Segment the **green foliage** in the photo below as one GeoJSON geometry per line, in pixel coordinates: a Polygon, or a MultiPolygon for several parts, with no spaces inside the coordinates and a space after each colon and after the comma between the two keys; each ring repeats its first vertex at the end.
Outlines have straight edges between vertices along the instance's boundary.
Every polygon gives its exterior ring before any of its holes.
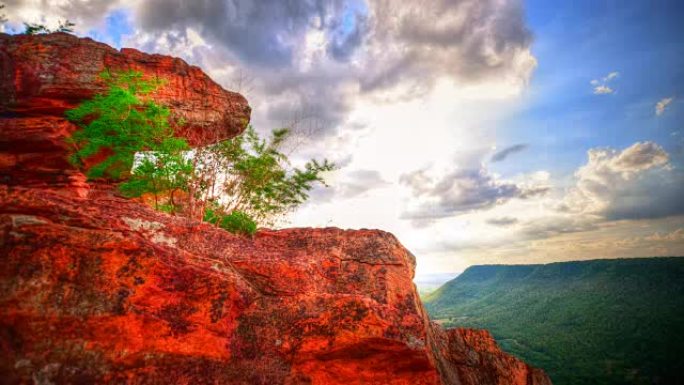
{"type": "Polygon", "coordinates": [[[150,193],[155,197],[155,207],[163,211],[176,212],[177,201],[173,198],[178,191],[187,192],[187,184],[193,173],[194,169],[192,163],[184,154],[189,149],[184,139],[166,138],[153,152],[144,154],[127,180],[119,184],[120,191],[127,197],[138,197],[150,193]],[[168,194],[168,203],[162,206],[158,201],[158,197],[164,193],[168,194]]]}
{"type": "Polygon", "coordinates": [[[162,82],[157,79],[145,79],[141,73],[133,71],[113,74],[107,71],[100,75],[107,85],[107,92],[98,95],[66,113],[68,119],[79,124],[81,129],[73,134],[70,141],[76,148],[70,159],[73,164],[81,167],[86,159],[105,153],[106,156],[87,170],[88,178],[97,178],[106,177],[122,181],[119,185],[119,190],[126,196],[135,198],[149,193],[154,196],[155,208],[170,212],[176,212],[175,194],[179,191],[187,191],[187,186],[194,169],[192,163],[185,155],[189,148],[188,141],[173,137],[174,133],[168,122],[170,113],[168,109],[144,98],[156,89],[162,82]],[[159,202],[159,194],[168,194],[167,202],[159,202]],[[136,163],[136,154],[140,155],[136,163]]]}
{"type": "MultiPolygon", "coordinates": [[[[107,85],[107,92],[98,95],[66,113],[67,118],[81,127],[70,139],[76,149],[69,160],[76,166],[83,166],[84,161],[103,153],[109,155],[86,171],[89,178],[97,178],[106,177],[119,180],[129,175],[134,163],[136,153],[143,151],[167,153],[177,158],[178,153],[189,148],[184,140],[175,138],[168,122],[170,111],[166,108],[143,98],[156,89],[162,82],[157,79],[145,79],[142,73],[134,71],[112,74],[106,70],[100,75],[107,85]]],[[[148,159],[142,162],[140,171],[148,173],[156,162],[170,160],[161,155],[154,163],[148,159]]],[[[130,185],[129,193],[137,190],[130,185]]]]}
{"type": "Polygon", "coordinates": [[[119,182],[119,188],[123,195],[130,197],[153,196],[155,209],[205,220],[232,232],[250,235],[256,231],[257,223],[266,224],[305,201],[314,183],[323,183],[322,173],[333,169],[334,165],[326,161],[309,160],[302,168],[292,167],[283,148],[291,132],[287,129],[274,130],[268,140],[262,139],[251,126],[244,135],[191,151],[186,140],[177,138],[169,124],[170,112],[166,107],[156,104],[147,97],[162,83],[157,79],[148,79],[138,72],[111,73],[106,71],[100,74],[108,89],[66,113],[67,118],[81,127],[67,141],[75,147],[70,160],[76,166],[84,168],[89,178],[108,178],[119,182]]]}
{"type": "Polygon", "coordinates": [[[257,225],[255,221],[246,213],[239,211],[234,211],[227,215],[221,213],[220,208],[221,207],[215,206],[206,209],[204,219],[205,221],[216,225],[232,233],[248,235],[250,236],[256,233],[257,225]]]}
{"type": "MultiPolygon", "coordinates": [[[[267,140],[261,139],[253,128],[249,127],[244,135],[208,147],[207,155],[209,170],[213,167],[224,171],[222,182],[218,189],[218,195],[224,195],[226,212],[239,211],[245,213],[258,222],[265,224],[306,201],[314,183],[324,183],[322,173],[333,170],[335,165],[325,160],[321,163],[313,159],[305,163],[302,168],[292,167],[282,147],[292,132],[288,129],[279,129],[272,131],[271,137],[267,140]]],[[[215,178],[210,181],[209,200],[213,200],[215,191],[215,178]]]]}
{"type": "Polygon", "coordinates": [[[646,258],[642,259],[607,260],[557,263],[546,265],[474,266],[423,299],[432,319],[441,319],[447,327],[472,327],[489,329],[504,349],[547,371],[555,385],[576,384],[665,384],[684,383],[684,376],[680,368],[684,367],[684,276],[684,258],[646,258]]]}
{"type": "Polygon", "coordinates": [[[65,21],[61,21],[56,29],[48,29],[45,25],[36,23],[24,23],[25,29],[23,33],[28,35],[43,34],[54,33],[56,32],[73,33],[74,31],[73,27],[76,25],[74,23],[68,20],[63,20],[65,21]]]}

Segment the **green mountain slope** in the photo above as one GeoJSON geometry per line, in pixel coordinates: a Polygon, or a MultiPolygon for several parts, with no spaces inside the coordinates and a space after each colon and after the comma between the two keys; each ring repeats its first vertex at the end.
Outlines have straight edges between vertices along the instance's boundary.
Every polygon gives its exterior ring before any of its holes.
{"type": "Polygon", "coordinates": [[[556,385],[577,384],[684,384],[684,258],[640,258],[556,263],[544,265],[498,265],[474,266],[423,299],[431,318],[448,326],[488,328],[504,349],[547,371],[556,385]]]}

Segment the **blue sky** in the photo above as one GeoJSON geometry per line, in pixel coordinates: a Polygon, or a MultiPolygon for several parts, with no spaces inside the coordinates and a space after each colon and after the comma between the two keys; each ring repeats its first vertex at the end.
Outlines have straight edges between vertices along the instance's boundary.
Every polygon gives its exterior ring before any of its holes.
{"type": "Polygon", "coordinates": [[[663,116],[654,116],[654,105],[663,97],[675,97],[675,104],[680,104],[679,97],[684,87],[684,45],[680,43],[684,30],[681,18],[684,13],[684,3],[675,1],[645,2],[616,2],[582,1],[564,2],[528,1],[525,6],[529,27],[534,34],[533,52],[539,63],[524,96],[526,100],[520,111],[496,132],[501,140],[510,143],[530,143],[529,154],[521,154],[512,162],[501,165],[501,172],[521,172],[533,167],[540,161],[553,162],[553,168],[562,173],[570,173],[586,160],[586,150],[599,146],[624,148],[637,141],[651,140],[660,143],[673,155],[682,142],[679,136],[684,120],[684,109],[671,107],[663,116]],[[616,92],[608,95],[595,95],[589,82],[615,71],[621,74],[611,82],[616,92]]]}

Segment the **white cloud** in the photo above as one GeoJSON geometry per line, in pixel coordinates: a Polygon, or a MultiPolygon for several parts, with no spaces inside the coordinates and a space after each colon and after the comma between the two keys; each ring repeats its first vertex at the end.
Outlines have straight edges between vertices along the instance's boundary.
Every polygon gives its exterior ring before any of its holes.
{"type": "Polygon", "coordinates": [[[448,217],[478,210],[486,210],[494,206],[503,204],[512,199],[525,199],[542,196],[550,190],[549,185],[537,183],[519,183],[503,180],[492,174],[481,165],[479,168],[457,168],[436,174],[430,170],[423,169],[414,171],[401,176],[400,182],[411,189],[411,197],[407,203],[407,209],[403,215],[404,218],[426,220],[448,217]]]}
{"type": "Polygon", "coordinates": [[[602,79],[605,82],[607,82],[618,77],[619,75],[619,73],[617,72],[612,72],[607,75],[607,76],[602,79]]]}
{"type": "Polygon", "coordinates": [[[593,93],[598,95],[611,94],[615,92],[613,88],[608,85],[611,81],[619,77],[619,72],[614,71],[599,79],[594,79],[589,82],[593,87],[593,93]]]}
{"type": "Polygon", "coordinates": [[[621,151],[597,148],[588,151],[588,162],[575,172],[576,185],[567,196],[560,208],[568,212],[598,215],[607,219],[631,219],[664,217],[684,213],[684,204],[680,198],[684,192],[684,177],[681,171],[673,168],[669,163],[669,154],[660,146],[652,142],[638,142],[621,151]]]}
{"type": "Polygon", "coordinates": [[[672,102],[674,100],[673,96],[668,98],[664,98],[657,102],[655,106],[655,113],[657,116],[661,116],[672,102]]]}
{"type": "Polygon", "coordinates": [[[463,0],[456,4],[447,0],[431,0],[419,2],[411,2],[387,0],[374,0],[369,2],[371,31],[366,49],[368,59],[361,81],[362,89],[366,90],[393,87],[400,81],[414,84],[413,89],[429,86],[432,81],[444,75],[457,79],[462,83],[475,83],[494,78],[500,84],[504,84],[519,91],[523,89],[537,63],[530,50],[531,34],[525,25],[521,2],[517,1],[463,0]]]}
{"type": "Polygon", "coordinates": [[[599,85],[594,88],[594,94],[600,95],[601,94],[610,94],[614,92],[615,91],[611,88],[607,86],[603,85],[599,85]]]}

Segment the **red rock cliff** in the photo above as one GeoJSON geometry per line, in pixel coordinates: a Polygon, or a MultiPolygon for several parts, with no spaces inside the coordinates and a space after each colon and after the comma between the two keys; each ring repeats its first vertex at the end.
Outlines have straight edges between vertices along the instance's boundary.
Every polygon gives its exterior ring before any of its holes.
{"type": "MultiPolygon", "coordinates": [[[[429,322],[412,283],[416,260],[392,235],[378,230],[298,229],[259,231],[253,239],[239,237],[208,225],[160,213],[118,196],[106,187],[94,186],[81,195],[64,193],[68,186],[49,180],[64,162],[51,167],[43,184],[35,173],[30,183],[19,183],[10,173],[0,185],[0,384],[90,384],[94,383],[161,384],[550,384],[546,375],[499,351],[489,333],[457,329],[446,331],[429,322]]],[[[0,37],[0,68],[12,68],[14,90],[0,121],[1,156],[13,168],[27,157],[43,167],[41,155],[63,160],[58,141],[72,128],[57,131],[47,122],[61,119],[59,112],[96,88],[95,74],[107,56],[134,61],[141,70],[155,72],[172,64],[188,71],[173,72],[178,85],[201,81],[228,104],[214,102],[221,110],[212,121],[190,113],[190,125],[229,136],[241,129],[222,126],[217,121],[232,122],[244,118],[249,109],[241,96],[223,91],[200,72],[175,59],[132,53],[124,54],[88,40],[60,34],[36,37],[0,37]],[[51,66],[28,56],[59,50],[74,52],[91,47],[105,56],[71,55],[75,63],[61,57],[61,65],[51,66]],[[21,97],[24,70],[37,79],[53,79],[35,91],[21,97]],[[78,88],[68,88],[62,75],[81,79],[78,88]],[[75,98],[75,89],[91,90],[75,98]],[[230,110],[228,99],[242,107],[230,110]]],[[[201,94],[186,90],[174,90],[183,100],[165,99],[177,113],[201,102],[201,94]]],[[[198,143],[206,138],[200,129],[187,134],[198,143]]]]}
{"type": "Polygon", "coordinates": [[[249,122],[250,108],[243,95],[224,90],[197,67],[189,65],[181,59],[158,55],[149,55],[133,49],[117,50],[104,44],[63,33],[30,36],[20,35],[12,36],[0,33],[0,129],[0,173],[3,183],[13,185],[42,185],[83,187],[84,176],[71,168],[63,155],[66,149],[64,139],[78,128],[64,118],[64,112],[104,89],[98,75],[105,69],[116,71],[136,70],[163,79],[165,83],[152,97],[157,101],[172,108],[175,120],[184,121],[184,125],[174,127],[178,135],[187,138],[192,145],[208,144],[240,134],[249,122]]]}

